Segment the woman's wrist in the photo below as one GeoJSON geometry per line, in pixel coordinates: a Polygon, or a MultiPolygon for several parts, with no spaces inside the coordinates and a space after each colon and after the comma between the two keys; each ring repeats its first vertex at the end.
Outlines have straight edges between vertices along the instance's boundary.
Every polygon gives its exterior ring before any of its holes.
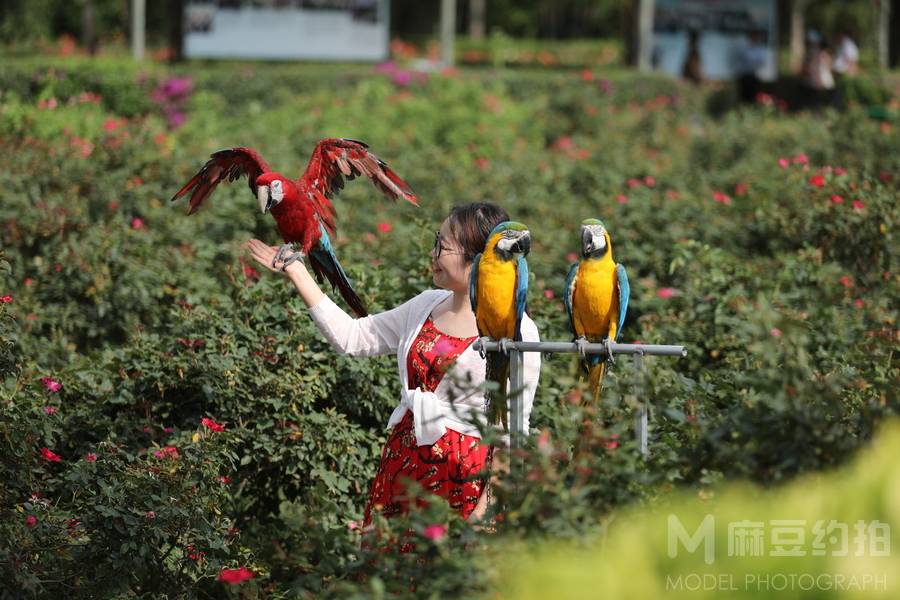
{"type": "Polygon", "coordinates": [[[310,277],[305,265],[302,262],[298,261],[287,266],[284,270],[285,275],[295,284],[300,280],[302,280],[304,275],[308,278],[310,277]]]}
{"type": "Polygon", "coordinates": [[[284,273],[293,284],[300,294],[307,307],[312,307],[318,304],[325,296],[312,276],[309,272],[304,264],[297,263],[293,263],[286,268],[284,273]]]}

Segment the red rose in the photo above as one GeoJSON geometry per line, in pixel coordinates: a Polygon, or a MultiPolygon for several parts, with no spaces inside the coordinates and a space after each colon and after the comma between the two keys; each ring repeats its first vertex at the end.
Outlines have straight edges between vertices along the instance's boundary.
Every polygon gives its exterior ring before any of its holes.
{"type": "Polygon", "coordinates": [[[215,432],[221,432],[225,429],[224,425],[217,423],[212,419],[208,418],[203,418],[201,421],[202,425],[215,432]]]}
{"type": "Polygon", "coordinates": [[[48,447],[43,447],[40,451],[42,456],[47,460],[51,462],[60,462],[61,458],[56,454],[52,451],[47,448],[48,447]]]}
{"type": "Polygon", "coordinates": [[[236,569],[222,569],[218,577],[218,580],[233,585],[241,583],[255,577],[257,575],[245,567],[242,566],[236,569]]]}

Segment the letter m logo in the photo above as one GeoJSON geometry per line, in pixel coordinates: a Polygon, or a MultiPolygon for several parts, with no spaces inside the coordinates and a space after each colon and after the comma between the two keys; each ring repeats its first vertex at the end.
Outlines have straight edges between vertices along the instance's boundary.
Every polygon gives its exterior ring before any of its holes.
{"type": "Polygon", "coordinates": [[[680,542],[689,553],[694,553],[700,545],[704,543],[704,557],[706,564],[712,564],[714,560],[715,543],[714,528],[714,516],[708,513],[694,533],[690,535],[677,516],[669,513],[668,518],[667,538],[668,544],[668,558],[675,558],[678,554],[678,543],[680,542]]]}

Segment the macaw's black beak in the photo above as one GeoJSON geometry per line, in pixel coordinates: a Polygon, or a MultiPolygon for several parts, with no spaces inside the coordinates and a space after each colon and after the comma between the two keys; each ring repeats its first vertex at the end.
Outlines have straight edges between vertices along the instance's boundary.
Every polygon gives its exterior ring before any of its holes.
{"type": "Polygon", "coordinates": [[[529,253],[531,246],[531,239],[530,232],[526,231],[519,237],[515,243],[512,248],[513,252],[522,253],[524,257],[529,253]]]}
{"type": "Polygon", "coordinates": [[[606,238],[604,233],[597,234],[597,233],[586,229],[583,234],[583,256],[586,257],[599,254],[601,255],[605,254],[607,247],[606,238]]]}
{"type": "Polygon", "coordinates": [[[593,241],[594,237],[592,232],[586,228],[582,228],[582,247],[583,255],[586,256],[590,254],[593,250],[593,241]]]}

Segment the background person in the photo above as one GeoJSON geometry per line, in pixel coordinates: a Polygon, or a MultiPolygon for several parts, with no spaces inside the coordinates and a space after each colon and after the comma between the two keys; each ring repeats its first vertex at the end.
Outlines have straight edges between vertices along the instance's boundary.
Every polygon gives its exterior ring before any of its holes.
{"type": "Polygon", "coordinates": [[[699,32],[696,30],[691,30],[688,35],[688,41],[687,54],[682,71],[683,77],[696,85],[701,84],[704,80],[701,58],[699,48],[699,32]]]}
{"type": "Polygon", "coordinates": [[[828,43],[818,32],[811,30],[808,34],[802,76],[807,98],[805,104],[812,107],[817,107],[831,104],[834,96],[835,81],[832,72],[832,60],[828,43]]]}
{"type": "Polygon", "coordinates": [[[738,87],[739,97],[742,102],[749,103],[754,102],[759,91],[761,82],[758,74],[759,70],[765,66],[768,51],[763,41],[763,33],[759,30],[750,31],[747,43],[738,56],[738,87]]]}

